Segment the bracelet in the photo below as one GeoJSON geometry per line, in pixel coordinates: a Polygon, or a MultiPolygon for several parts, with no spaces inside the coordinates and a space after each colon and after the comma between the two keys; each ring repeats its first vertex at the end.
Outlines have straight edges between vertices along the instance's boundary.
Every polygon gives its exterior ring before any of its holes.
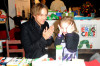
{"type": "Polygon", "coordinates": [[[48,38],[51,39],[51,36],[48,38]]]}
{"type": "Polygon", "coordinates": [[[58,34],[58,37],[61,37],[61,34],[58,34]]]}

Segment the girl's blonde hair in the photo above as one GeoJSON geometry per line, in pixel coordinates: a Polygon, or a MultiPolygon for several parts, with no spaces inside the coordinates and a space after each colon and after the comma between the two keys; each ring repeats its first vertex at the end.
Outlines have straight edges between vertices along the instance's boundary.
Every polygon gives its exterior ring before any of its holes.
{"type": "Polygon", "coordinates": [[[60,25],[63,23],[74,24],[74,28],[75,28],[74,32],[77,33],[78,33],[78,31],[75,23],[73,17],[69,16],[66,16],[62,18],[59,24],[60,25]]]}
{"type": "Polygon", "coordinates": [[[32,7],[31,12],[32,16],[35,15],[40,15],[41,14],[41,10],[44,8],[46,8],[48,14],[48,7],[46,5],[39,3],[36,4],[32,7]]]}

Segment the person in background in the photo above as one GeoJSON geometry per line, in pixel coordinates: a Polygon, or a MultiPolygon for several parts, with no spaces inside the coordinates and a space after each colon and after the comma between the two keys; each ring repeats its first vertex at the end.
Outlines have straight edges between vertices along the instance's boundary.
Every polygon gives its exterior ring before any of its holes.
{"type": "Polygon", "coordinates": [[[34,58],[32,59],[38,58],[42,56],[47,53],[46,49],[44,48],[51,45],[52,43],[53,42],[54,42],[52,35],[54,31],[54,26],[50,26],[49,28],[49,24],[45,21],[47,17],[48,11],[48,9],[46,5],[39,3],[37,5],[36,3],[32,9],[32,15],[33,17],[27,22],[23,24],[22,23],[21,38],[21,42],[25,51],[25,57],[28,58],[34,58]]]}
{"type": "Polygon", "coordinates": [[[21,20],[23,20],[22,16],[18,15],[17,15],[13,17],[9,16],[13,21],[14,19],[15,29],[17,27],[21,28],[21,20]]]}
{"type": "Polygon", "coordinates": [[[66,60],[72,60],[72,58],[77,58],[76,54],[77,50],[77,48],[79,40],[79,34],[78,36],[77,31],[78,33],[77,28],[74,21],[73,17],[69,16],[66,16],[62,18],[60,24],[58,25],[59,31],[58,35],[55,40],[54,44],[56,45],[54,46],[58,45],[62,45],[63,49],[62,55],[62,59],[63,61],[66,60]]]}
{"type": "Polygon", "coordinates": [[[35,1],[35,5],[36,4],[41,2],[38,0],[34,0],[35,1]]]}
{"type": "Polygon", "coordinates": [[[41,2],[42,4],[46,4],[46,0],[42,0],[41,2]]]}
{"type": "Polygon", "coordinates": [[[61,7],[66,7],[63,1],[59,0],[56,0],[52,2],[50,6],[50,8],[52,11],[56,11],[57,10],[61,11],[61,7]]]}
{"type": "MultiPolygon", "coordinates": [[[[23,20],[22,15],[21,17],[19,13],[18,15],[17,15],[13,17],[9,16],[13,21],[14,19],[14,23],[15,27],[14,30],[14,34],[15,40],[20,40],[21,38],[20,33],[21,35],[21,20],[23,20]]],[[[20,45],[19,46],[20,48],[20,45]]]]}

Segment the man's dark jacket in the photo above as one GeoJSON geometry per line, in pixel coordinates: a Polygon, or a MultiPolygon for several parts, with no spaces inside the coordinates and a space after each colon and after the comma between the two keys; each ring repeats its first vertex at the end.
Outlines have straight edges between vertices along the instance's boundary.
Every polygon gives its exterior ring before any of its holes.
{"type": "Polygon", "coordinates": [[[25,57],[28,58],[38,58],[44,55],[45,53],[46,55],[46,52],[45,47],[50,46],[52,44],[53,40],[52,36],[51,38],[47,40],[46,41],[42,35],[43,30],[46,28],[46,25],[49,29],[49,26],[47,22],[43,23],[45,24],[41,26],[41,29],[40,27],[35,21],[34,19],[33,19],[29,21],[23,24],[22,23],[21,32],[21,42],[24,48],[25,52],[25,57]]]}

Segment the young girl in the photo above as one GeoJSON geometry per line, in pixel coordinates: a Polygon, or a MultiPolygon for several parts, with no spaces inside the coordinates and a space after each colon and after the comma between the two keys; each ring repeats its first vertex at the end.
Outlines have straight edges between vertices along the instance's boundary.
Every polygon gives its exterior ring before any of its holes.
{"type": "Polygon", "coordinates": [[[66,16],[62,18],[60,24],[58,25],[59,31],[58,35],[55,40],[55,44],[54,42],[55,46],[58,45],[62,45],[63,49],[62,55],[62,59],[63,61],[66,60],[71,60],[77,58],[76,56],[77,48],[79,40],[79,35],[76,33],[78,32],[76,26],[75,22],[74,21],[73,17],[69,16],[66,16]]]}

